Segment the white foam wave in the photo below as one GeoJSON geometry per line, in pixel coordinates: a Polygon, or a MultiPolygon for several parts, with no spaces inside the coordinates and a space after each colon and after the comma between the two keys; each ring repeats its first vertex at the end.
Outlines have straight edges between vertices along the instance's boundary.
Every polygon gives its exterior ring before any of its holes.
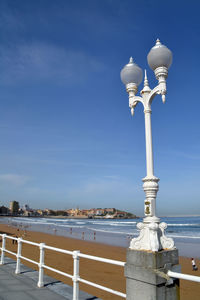
{"type": "Polygon", "coordinates": [[[169,234],[168,236],[175,238],[179,238],[194,239],[200,239],[200,236],[194,236],[184,235],[180,235],[172,234],[174,235],[169,234]]]}
{"type": "Polygon", "coordinates": [[[195,223],[191,224],[192,223],[184,224],[185,223],[179,224],[181,223],[178,224],[174,223],[176,224],[171,223],[173,224],[168,223],[167,225],[170,226],[197,226],[195,227],[200,226],[200,224],[195,223]]]}
{"type": "Polygon", "coordinates": [[[92,230],[91,228],[87,228],[87,229],[98,232],[108,233],[115,234],[130,235],[134,235],[134,233],[132,232],[125,232],[115,231],[111,231],[107,230],[99,229],[92,230]]]}
{"type": "Polygon", "coordinates": [[[136,229],[133,233],[133,231],[130,232],[126,231],[127,232],[121,231],[114,231],[102,229],[92,229],[87,227],[87,229],[93,232],[98,232],[109,233],[116,234],[129,235],[133,235],[138,234],[138,232],[136,229]]]}
{"type": "Polygon", "coordinates": [[[62,224],[56,224],[56,227],[60,227],[71,228],[83,228],[86,226],[74,225],[70,225],[64,224],[66,225],[62,224]]]}
{"type": "Polygon", "coordinates": [[[136,222],[128,222],[130,223],[122,222],[108,222],[104,221],[102,222],[92,222],[93,225],[97,225],[110,226],[120,226],[124,227],[128,225],[128,226],[138,223],[136,222]]]}
{"type": "MultiPolygon", "coordinates": [[[[113,222],[112,226],[123,227],[127,227],[127,225],[126,224],[114,223],[113,222]]],[[[134,225],[136,224],[131,224],[134,225]]],[[[129,226],[130,226],[130,225],[129,224],[129,226]]]]}
{"type": "Polygon", "coordinates": [[[27,224],[30,226],[39,225],[45,225],[46,226],[51,225],[55,225],[55,223],[48,223],[42,222],[32,223],[34,222],[30,223],[29,221],[23,221],[23,223],[21,222],[20,221],[17,225],[15,221],[13,221],[9,223],[12,224],[10,225],[16,224],[17,226],[27,224]]]}
{"type": "Polygon", "coordinates": [[[86,224],[86,222],[84,222],[78,221],[80,222],[76,222],[76,224],[86,224]]]}

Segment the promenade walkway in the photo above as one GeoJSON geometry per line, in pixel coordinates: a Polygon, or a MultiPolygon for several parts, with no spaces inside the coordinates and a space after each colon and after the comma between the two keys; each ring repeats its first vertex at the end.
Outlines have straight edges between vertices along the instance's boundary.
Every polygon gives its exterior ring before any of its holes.
{"type": "MultiPolygon", "coordinates": [[[[0,266],[0,300],[34,300],[38,299],[47,300],[73,300],[73,288],[67,285],[48,276],[44,275],[44,281],[45,285],[42,289],[37,287],[38,276],[38,272],[27,267],[21,264],[21,274],[16,275],[15,272],[16,265],[16,261],[13,260],[5,256],[5,264],[0,266]]],[[[84,292],[80,291],[80,300],[102,300],[98,298],[90,295],[84,292]]]]}

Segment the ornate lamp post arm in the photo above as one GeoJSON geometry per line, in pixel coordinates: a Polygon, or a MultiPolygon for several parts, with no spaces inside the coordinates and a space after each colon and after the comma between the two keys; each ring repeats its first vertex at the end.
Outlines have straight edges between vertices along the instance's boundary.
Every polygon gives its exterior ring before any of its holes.
{"type": "Polygon", "coordinates": [[[142,70],[134,63],[132,57],[129,63],[121,70],[121,80],[125,83],[127,91],[129,95],[129,106],[131,109],[131,113],[133,116],[135,107],[139,102],[143,104],[144,109],[145,127],[146,155],[146,170],[147,174],[145,178],[143,178],[143,188],[146,195],[144,209],[145,217],[142,223],[138,223],[137,226],[140,231],[139,237],[132,239],[130,246],[131,249],[136,249],[156,251],[164,249],[170,249],[174,247],[174,243],[172,239],[168,238],[164,235],[164,230],[168,225],[164,223],[160,223],[160,219],[156,217],[156,198],[159,187],[158,184],[159,178],[154,176],[153,151],[152,139],[151,116],[151,104],[154,98],[157,94],[161,94],[163,103],[165,102],[166,88],[166,80],[168,73],[168,69],[171,63],[172,57],[171,51],[161,44],[157,39],[156,46],[152,48],[148,56],[149,65],[154,69],[155,75],[158,80],[158,84],[152,91],[150,88],[148,82],[147,75],[145,69],[144,86],[140,93],[141,96],[136,96],[137,91],[137,87],[141,81],[142,70]]]}
{"type": "Polygon", "coordinates": [[[136,96],[131,92],[131,88],[127,85],[127,91],[129,94],[129,107],[130,105],[132,116],[134,113],[134,109],[140,101],[143,105],[144,109],[145,121],[145,129],[146,149],[146,165],[147,177],[152,177],[154,173],[153,158],[152,136],[151,123],[151,103],[153,99],[153,97],[158,93],[156,92],[160,90],[158,85],[153,91],[149,88],[146,70],[145,71],[144,87],[141,93],[141,97],[137,96],[136,96]]]}

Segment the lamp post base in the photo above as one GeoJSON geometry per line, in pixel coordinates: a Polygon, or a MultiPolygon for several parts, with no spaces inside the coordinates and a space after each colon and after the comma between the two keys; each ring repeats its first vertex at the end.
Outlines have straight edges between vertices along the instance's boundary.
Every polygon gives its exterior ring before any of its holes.
{"type": "Polygon", "coordinates": [[[126,287],[126,299],[129,300],[172,300],[180,300],[179,289],[179,279],[173,279],[167,276],[167,271],[172,270],[176,272],[180,272],[178,253],[178,250],[165,250],[158,252],[152,252],[132,250],[128,249],[127,252],[127,258],[125,267],[126,287]]]}
{"type": "Polygon", "coordinates": [[[140,229],[140,233],[139,237],[135,238],[132,239],[130,243],[130,249],[141,250],[147,250],[155,252],[162,250],[165,250],[174,249],[174,243],[173,239],[166,237],[164,232],[167,227],[167,224],[163,222],[160,223],[160,219],[154,216],[152,217],[148,217],[144,218],[143,223],[141,222],[137,224],[138,229],[140,229]]]}

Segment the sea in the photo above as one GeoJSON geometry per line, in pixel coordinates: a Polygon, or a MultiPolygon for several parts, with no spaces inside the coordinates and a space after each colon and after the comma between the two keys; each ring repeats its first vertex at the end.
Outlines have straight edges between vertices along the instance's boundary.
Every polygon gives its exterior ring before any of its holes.
{"type": "MultiPolygon", "coordinates": [[[[2,223],[19,228],[23,230],[42,232],[50,234],[95,242],[124,247],[129,247],[130,240],[138,236],[139,232],[136,226],[138,222],[142,222],[142,219],[72,219],[56,218],[12,217],[0,217],[0,223],[2,223]]],[[[179,255],[183,256],[200,258],[200,216],[192,217],[165,217],[161,218],[161,222],[165,222],[169,225],[166,230],[166,235],[174,239],[175,245],[179,251],[179,255]]]]}

